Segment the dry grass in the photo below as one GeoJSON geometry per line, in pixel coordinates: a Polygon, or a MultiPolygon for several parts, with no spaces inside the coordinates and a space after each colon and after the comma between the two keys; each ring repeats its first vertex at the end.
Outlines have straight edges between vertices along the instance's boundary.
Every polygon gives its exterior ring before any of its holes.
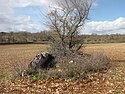
{"type": "MultiPolygon", "coordinates": [[[[0,61],[1,65],[10,63],[14,62],[13,63],[19,62],[23,63],[27,63],[37,54],[41,51],[47,50],[47,46],[48,48],[47,44],[46,46],[41,44],[27,44],[29,45],[23,44],[25,45],[21,44],[23,45],[0,45],[0,61]]],[[[86,53],[101,52],[105,53],[105,54],[113,60],[125,60],[125,43],[114,43],[110,44],[94,44],[88,45],[86,46],[85,51],[86,53]]]]}
{"type": "MultiPolygon", "coordinates": [[[[120,61],[125,61],[125,43],[114,43],[112,44],[105,44],[87,45],[85,49],[85,52],[88,53],[92,53],[96,51],[97,52],[101,51],[102,52],[112,59],[114,61],[118,61],[116,62],[112,62],[112,63],[114,66],[110,69],[104,73],[96,73],[92,75],[94,76],[87,77],[89,78],[85,80],[61,79],[56,79],[56,80],[52,78],[47,80],[39,80],[21,79],[16,79],[15,82],[12,82],[8,84],[4,84],[4,83],[0,85],[0,93],[17,94],[32,94],[30,93],[39,94],[43,93],[52,94],[64,94],[62,93],[71,94],[125,94],[125,66],[125,62],[117,62],[120,61]]],[[[4,65],[14,63],[28,63],[36,54],[45,49],[46,49],[46,46],[42,45],[6,45],[4,46],[0,46],[0,62],[1,66],[3,69],[7,69],[9,67],[4,65]]]]}
{"type": "Polygon", "coordinates": [[[21,44],[23,45],[0,45],[0,64],[2,62],[6,63],[7,62],[11,62],[9,61],[13,62],[17,62],[20,61],[18,62],[22,61],[21,62],[26,60],[26,61],[31,59],[32,58],[38,53],[41,51],[47,50],[47,47],[49,47],[41,44],[26,44],[28,45],[24,44],[25,45],[21,44]]]}
{"type": "Polygon", "coordinates": [[[87,47],[85,49],[86,54],[87,53],[100,52],[105,53],[111,60],[116,61],[125,61],[125,43],[110,43],[108,44],[94,44],[86,45],[87,47]]]}
{"type": "Polygon", "coordinates": [[[24,69],[27,68],[27,64],[29,64],[29,62],[33,59],[35,55],[42,51],[48,50],[47,49],[48,46],[46,45],[47,46],[40,44],[23,44],[25,45],[21,44],[23,45],[0,45],[0,70],[1,70],[0,73],[0,79],[5,80],[5,81],[11,79],[14,74],[16,76],[18,73],[19,72],[24,69]]]}

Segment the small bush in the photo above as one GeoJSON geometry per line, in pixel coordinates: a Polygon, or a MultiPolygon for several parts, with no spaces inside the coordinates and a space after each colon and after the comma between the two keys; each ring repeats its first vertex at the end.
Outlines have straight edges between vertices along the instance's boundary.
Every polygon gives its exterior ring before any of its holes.
{"type": "Polygon", "coordinates": [[[63,78],[86,78],[88,75],[89,74],[102,71],[107,70],[110,66],[110,61],[107,56],[102,53],[93,53],[92,55],[88,56],[79,56],[75,58],[71,57],[64,57],[60,58],[60,62],[57,63],[56,68],[50,69],[46,72],[46,74],[48,77],[63,78]]]}
{"type": "Polygon", "coordinates": [[[110,62],[109,64],[110,60],[107,56],[102,53],[98,52],[94,52],[96,53],[92,53],[89,59],[86,67],[88,71],[93,71],[93,72],[107,70],[110,66],[110,62]]]}

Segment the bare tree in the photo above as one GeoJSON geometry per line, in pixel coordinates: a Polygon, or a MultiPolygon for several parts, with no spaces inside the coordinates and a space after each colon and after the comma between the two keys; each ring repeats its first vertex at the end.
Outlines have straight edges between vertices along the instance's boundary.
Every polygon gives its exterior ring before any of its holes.
{"type": "Polygon", "coordinates": [[[56,33],[58,37],[57,40],[54,38],[52,39],[54,39],[53,43],[55,44],[55,41],[57,46],[59,44],[61,46],[62,50],[64,53],[65,55],[66,50],[73,51],[77,51],[82,47],[83,43],[84,42],[80,41],[79,36],[80,30],[83,25],[84,27],[85,20],[88,19],[88,14],[93,2],[92,0],[63,0],[62,2],[58,2],[58,5],[56,7],[52,7],[49,13],[48,14],[50,29],[52,31],[56,33]]]}

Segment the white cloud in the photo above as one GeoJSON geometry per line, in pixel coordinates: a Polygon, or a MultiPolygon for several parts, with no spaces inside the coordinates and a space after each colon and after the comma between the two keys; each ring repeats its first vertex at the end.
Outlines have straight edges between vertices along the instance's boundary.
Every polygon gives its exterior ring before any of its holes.
{"type": "Polygon", "coordinates": [[[34,31],[41,30],[42,27],[41,26],[37,24],[32,22],[30,16],[26,16],[22,15],[23,16],[18,15],[20,16],[16,15],[17,16],[13,15],[3,15],[5,16],[0,16],[0,31],[29,31],[33,32],[34,31]]]}
{"type": "Polygon", "coordinates": [[[94,21],[86,23],[85,27],[84,28],[83,33],[89,34],[93,33],[102,34],[113,34],[118,33],[123,34],[124,33],[125,35],[125,18],[121,17],[117,18],[116,20],[112,21],[94,21]]]}
{"type": "Polygon", "coordinates": [[[28,31],[32,31],[30,32],[42,30],[43,27],[44,29],[44,27],[37,23],[31,21],[33,20],[29,17],[31,16],[22,15],[19,15],[15,14],[14,8],[21,7],[25,7],[29,5],[42,5],[42,4],[46,5],[48,4],[48,0],[0,0],[0,32],[5,31],[17,31],[21,30],[28,31]]]}
{"type": "MultiPolygon", "coordinates": [[[[54,4],[55,3],[55,1],[57,1],[57,0],[9,0],[9,2],[13,7],[24,7],[29,5],[46,5],[46,6],[50,4],[54,4]]],[[[6,1],[6,0],[5,0],[6,1]]],[[[8,1],[8,0],[7,1],[8,1]]]]}

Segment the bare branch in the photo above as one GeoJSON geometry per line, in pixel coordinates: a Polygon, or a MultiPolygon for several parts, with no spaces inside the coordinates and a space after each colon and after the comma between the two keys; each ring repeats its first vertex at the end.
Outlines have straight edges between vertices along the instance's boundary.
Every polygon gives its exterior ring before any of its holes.
{"type": "Polygon", "coordinates": [[[77,42],[79,41],[78,38],[79,35],[78,35],[80,31],[79,31],[82,26],[84,26],[86,18],[87,20],[88,18],[89,11],[92,5],[93,1],[94,0],[63,0],[62,2],[58,2],[58,7],[56,7],[52,8],[52,9],[48,15],[48,16],[50,23],[51,30],[57,33],[60,40],[60,42],[64,49],[65,48],[69,49],[71,50],[75,48],[77,51],[78,50],[82,47],[82,43],[84,42],[77,42]],[[74,47],[78,47],[76,48],[74,47]]]}

